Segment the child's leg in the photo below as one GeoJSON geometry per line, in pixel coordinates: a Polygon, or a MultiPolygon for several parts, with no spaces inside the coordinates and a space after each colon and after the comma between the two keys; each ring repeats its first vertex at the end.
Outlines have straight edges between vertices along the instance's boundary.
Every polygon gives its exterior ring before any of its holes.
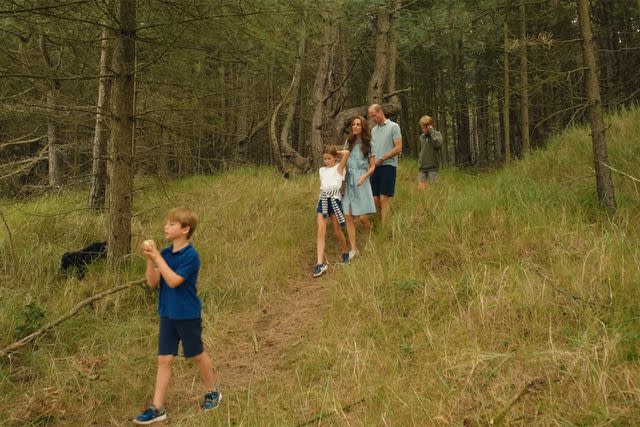
{"type": "Polygon", "coordinates": [[[353,215],[349,214],[345,216],[346,222],[347,231],[350,245],[352,250],[355,251],[357,250],[356,232],[354,220],[353,215]]]}
{"type": "Polygon", "coordinates": [[[318,213],[317,216],[317,264],[323,264],[324,259],[325,241],[327,219],[324,218],[322,214],[318,213]]]}
{"type": "Polygon", "coordinates": [[[164,406],[166,395],[171,377],[172,373],[172,369],[171,367],[174,356],[170,355],[160,355],[158,358],[158,364],[156,382],[153,402],[153,406],[158,410],[164,406]]]}
{"type": "Polygon", "coordinates": [[[372,227],[371,221],[370,221],[368,216],[366,215],[360,215],[358,218],[362,226],[364,231],[370,231],[372,227]]]}
{"type": "Polygon", "coordinates": [[[342,253],[348,252],[348,249],[346,239],[344,234],[335,215],[332,214],[331,217],[333,225],[333,229],[340,246],[342,253]]]}
{"type": "Polygon", "coordinates": [[[424,190],[427,188],[428,172],[420,170],[419,169],[418,176],[418,189],[420,190],[424,190]]]}
{"type": "Polygon", "coordinates": [[[198,355],[193,357],[194,361],[197,363],[204,385],[207,392],[216,390],[215,375],[210,357],[205,353],[203,352],[198,355]]]}

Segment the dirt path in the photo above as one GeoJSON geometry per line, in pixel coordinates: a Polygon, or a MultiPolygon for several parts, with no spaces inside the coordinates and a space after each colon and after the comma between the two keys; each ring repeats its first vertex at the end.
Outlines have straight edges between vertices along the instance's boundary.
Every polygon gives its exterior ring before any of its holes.
{"type": "MultiPolygon", "coordinates": [[[[261,307],[256,306],[254,310],[243,314],[233,326],[225,332],[228,338],[224,344],[216,341],[216,351],[211,353],[218,384],[224,395],[228,396],[273,377],[291,353],[292,346],[304,339],[315,328],[320,326],[329,304],[329,290],[333,284],[331,268],[329,274],[317,280],[311,277],[300,277],[296,280],[291,281],[285,289],[281,289],[267,297],[261,307]]],[[[199,376],[192,365],[181,363],[174,363],[174,375],[172,379],[168,399],[169,425],[200,425],[202,415],[198,408],[201,397],[201,384],[199,376]]],[[[203,337],[207,348],[207,338],[203,337]]]]}
{"type": "Polygon", "coordinates": [[[244,318],[233,330],[229,330],[228,334],[235,337],[234,344],[221,351],[217,357],[220,362],[216,367],[222,388],[243,388],[267,378],[281,363],[290,351],[291,346],[306,336],[308,332],[318,325],[326,310],[328,302],[327,290],[329,285],[327,278],[317,279],[310,278],[292,282],[284,293],[285,297],[265,305],[262,310],[257,310],[254,314],[244,318]]]}

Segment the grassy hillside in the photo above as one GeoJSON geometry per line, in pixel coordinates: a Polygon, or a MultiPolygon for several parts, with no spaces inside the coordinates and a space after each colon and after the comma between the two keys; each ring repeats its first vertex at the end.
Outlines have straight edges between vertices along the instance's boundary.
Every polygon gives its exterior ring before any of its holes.
{"type": "MultiPolygon", "coordinates": [[[[597,209],[589,136],[585,129],[572,129],[551,142],[548,148],[496,172],[477,175],[454,170],[442,171],[439,185],[422,194],[415,189],[415,163],[406,159],[401,165],[391,225],[361,239],[362,257],[345,267],[337,265],[338,253],[333,235],[329,234],[330,273],[319,280],[310,277],[315,257],[315,223],[313,209],[318,184],[315,175],[284,180],[267,169],[239,169],[218,177],[197,177],[163,186],[151,180],[137,183],[133,244],[150,237],[160,241],[164,211],[169,207],[189,204],[201,214],[194,241],[204,259],[199,290],[204,304],[205,345],[219,371],[224,400],[218,412],[201,415],[196,406],[201,393],[195,366],[178,359],[166,409],[174,425],[483,425],[492,422],[509,425],[594,424],[640,425],[640,191],[632,179],[614,174],[620,210],[611,217],[597,209]]],[[[155,372],[156,324],[156,293],[138,286],[95,303],[36,342],[0,363],[0,424],[126,425],[151,398],[155,372]]],[[[0,207],[12,236],[0,222],[0,347],[6,346],[24,333],[67,312],[75,303],[96,292],[142,276],[144,262],[136,253],[127,271],[113,272],[98,262],[81,282],[58,273],[60,254],[104,238],[105,217],[85,211],[85,190],[22,203],[2,202],[0,207]]],[[[635,124],[640,122],[640,110],[610,118],[610,160],[613,167],[640,179],[640,138],[635,124]]]]}

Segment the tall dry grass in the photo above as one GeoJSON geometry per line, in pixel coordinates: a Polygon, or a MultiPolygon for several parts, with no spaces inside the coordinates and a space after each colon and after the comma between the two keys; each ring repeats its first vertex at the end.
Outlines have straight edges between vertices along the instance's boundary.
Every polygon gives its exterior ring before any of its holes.
{"type": "MultiPolygon", "coordinates": [[[[639,361],[640,313],[639,192],[635,181],[616,172],[614,176],[620,210],[610,217],[597,208],[589,136],[585,129],[575,128],[552,140],[547,149],[492,173],[476,174],[452,170],[442,171],[439,185],[421,193],[415,187],[415,163],[404,159],[399,170],[398,191],[390,224],[361,239],[362,257],[320,280],[331,303],[325,312],[317,312],[316,326],[284,353],[270,377],[237,387],[227,383],[224,403],[215,414],[201,414],[196,407],[200,394],[196,370],[189,362],[178,360],[168,410],[174,425],[408,425],[489,425],[634,425],[640,423],[639,361]]],[[[133,246],[144,238],[160,239],[164,212],[171,206],[190,205],[201,215],[194,241],[203,259],[200,289],[205,311],[205,341],[215,360],[217,351],[234,345],[246,316],[285,297],[291,281],[308,281],[315,257],[314,203],[318,184],[315,175],[286,180],[266,169],[245,168],[216,177],[196,177],[163,186],[152,180],[140,180],[136,194],[133,246]]],[[[125,425],[151,397],[155,367],[155,293],[140,287],[99,302],[0,365],[0,424],[17,425],[125,425]]],[[[143,274],[143,259],[133,254],[129,268],[113,273],[100,263],[92,266],[83,282],[58,274],[59,254],[104,237],[105,217],[83,210],[85,193],[81,190],[20,203],[1,202],[11,233],[17,262],[11,261],[8,234],[0,226],[0,304],[1,346],[11,343],[17,332],[59,316],[85,296],[143,274]],[[36,307],[45,313],[39,320],[36,307]]],[[[640,177],[639,110],[610,117],[610,165],[636,178],[640,177]]],[[[337,260],[337,251],[330,242],[330,260],[337,260]]]]}

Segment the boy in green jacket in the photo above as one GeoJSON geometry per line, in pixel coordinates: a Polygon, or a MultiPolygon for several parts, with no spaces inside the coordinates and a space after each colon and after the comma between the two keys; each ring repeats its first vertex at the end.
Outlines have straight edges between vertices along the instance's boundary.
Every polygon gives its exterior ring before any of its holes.
{"type": "Polygon", "coordinates": [[[442,134],[433,128],[433,121],[431,117],[425,115],[420,118],[419,123],[423,133],[419,136],[420,146],[420,153],[418,161],[418,188],[422,190],[426,189],[427,184],[436,184],[440,162],[440,153],[443,141],[442,134]]]}

